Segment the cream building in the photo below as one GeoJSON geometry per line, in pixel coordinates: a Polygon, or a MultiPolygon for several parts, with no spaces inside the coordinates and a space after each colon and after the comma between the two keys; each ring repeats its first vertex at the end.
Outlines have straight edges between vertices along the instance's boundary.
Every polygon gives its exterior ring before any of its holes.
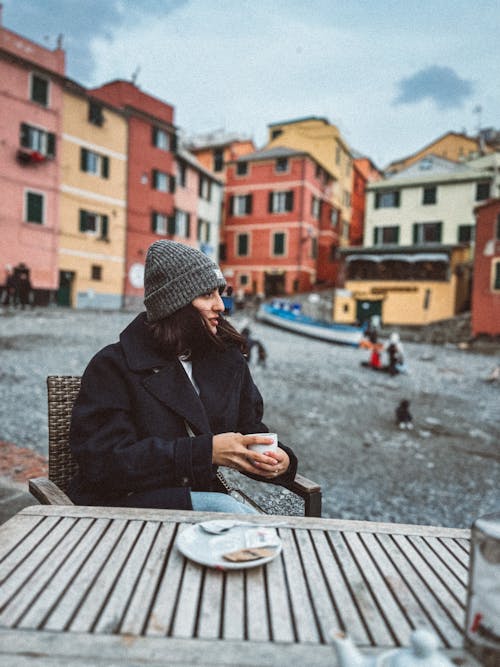
{"type": "Polygon", "coordinates": [[[122,113],[89,96],[83,88],[68,80],[64,92],[61,152],[59,280],[58,303],[78,308],[119,309],[122,305],[124,282],[126,231],[126,197],[127,121],[122,113]]]}

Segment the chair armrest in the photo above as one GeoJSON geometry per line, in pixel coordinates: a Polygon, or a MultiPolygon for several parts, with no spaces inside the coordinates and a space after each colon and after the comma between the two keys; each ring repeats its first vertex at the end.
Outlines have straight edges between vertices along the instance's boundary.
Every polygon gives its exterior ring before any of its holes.
{"type": "Polygon", "coordinates": [[[297,473],[291,487],[291,491],[303,498],[305,502],[305,516],[321,517],[322,493],[321,488],[318,484],[297,473]]]}
{"type": "Polygon", "coordinates": [[[47,478],[41,477],[33,478],[28,480],[29,491],[42,505],[72,505],[74,504],[68,496],[56,485],[47,478]]]}

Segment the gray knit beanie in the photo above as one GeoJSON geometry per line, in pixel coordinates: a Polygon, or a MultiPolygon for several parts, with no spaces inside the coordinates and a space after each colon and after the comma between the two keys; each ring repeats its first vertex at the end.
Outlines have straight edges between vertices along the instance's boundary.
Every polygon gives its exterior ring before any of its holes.
{"type": "Polygon", "coordinates": [[[148,322],[155,322],[173,313],[191,302],[197,297],[212,290],[225,287],[226,283],[220,268],[205,254],[196,249],[178,242],[166,240],[160,240],[153,243],[148,249],[145,266],[144,283],[145,296],[144,300],[148,322]]]}

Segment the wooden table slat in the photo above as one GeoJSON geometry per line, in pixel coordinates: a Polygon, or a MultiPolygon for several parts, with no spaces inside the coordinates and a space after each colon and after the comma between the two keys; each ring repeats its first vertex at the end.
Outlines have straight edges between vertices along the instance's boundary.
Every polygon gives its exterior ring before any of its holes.
{"type": "Polygon", "coordinates": [[[320,560],[329,591],[332,596],[335,607],[335,617],[338,623],[338,627],[332,629],[341,631],[348,632],[353,641],[358,645],[366,646],[370,645],[370,640],[358,609],[354,602],[351,592],[345,580],[344,575],[335,558],[325,532],[318,530],[311,530],[311,536],[320,560]]]}
{"type": "MultiPolygon", "coordinates": [[[[425,546],[425,551],[420,551],[429,563],[433,562],[436,570],[459,600],[463,605],[468,579],[468,569],[462,562],[455,558],[454,554],[443,544],[441,540],[434,538],[428,538],[419,543],[425,546]]],[[[418,548],[418,543],[413,543],[418,548]]]]}
{"type": "Polygon", "coordinates": [[[247,570],[245,575],[246,581],[246,612],[248,639],[255,641],[268,641],[271,639],[269,631],[269,624],[266,592],[267,594],[266,578],[267,568],[260,567],[247,570]]]}
{"type": "Polygon", "coordinates": [[[197,620],[197,613],[201,588],[201,576],[202,566],[196,563],[186,560],[183,574],[182,583],[174,613],[174,619],[171,636],[176,637],[188,638],[194,636],[197,620]]]}
{"type": "Polygon", "coordinates": [[[222,614],[221,607],[221,602],[223,595],[223,583],[224,575],[222,571],[207,568],[204,574],[203,593],[199,612],[198,621],[197,636],[204,639],[214,639],[219,637],[221,628],[221,618],[222,614]]]}
{"type": "Polygon", "coordinates": [[[295,638],[294,623],[290,606],[290,601],[287,592],[287,587],[284,562],[281,553],[278,557],[266,565],[268,576],[268,600],[270,612],[270,631],[275,642],[294,642],[295,638]]]}
{"type": "Polygon", "coordinates": [[[47,519],[43,516],[18,513],[12,518],[1,525],[2,537],[0,544],[0,584],[6,572],[3,567],[3,561],[13,549],[18,549],[20,546],[20,534],[24,536],[24,539],[32,538],[32,534],[37,525],[38,525],[47,519]]]}
{"type": "Polygon", "coordinates": [[[93,628],[97,622],[100,614],[108,598],[111,593],[117,577],[127,558],[138,534],[142,526],[140,522],[128,522],[118,540],[110,532],[106,533],[102,542],[108,548],[108,557],[100,564],[100,568],[97,572],[91,588],[86,596],[80,603],[74,617],[71,621],[69,629],[75,632],[92,632],[93,628]]]}
{"type": "Polygon", "coordinates": [[[244,570],[230,572],[225,575],[225,587],[223,613],[223,628],[222,635],[223,639],[240,640],[245,639],[245,625],[246,603],[244,593],[245,589],[244,574],[244,570]]]}
{"type": "Polygon", "coordinates": [[[3,582],[0,592],[0,625],[9,626],[15,625],[19,619],[53,575],[64,557],[71,540],[67,540],[60,545],[60,543],[75,524],[75,519],[56,520],[56,524],[50,527],[50,531],[42,541],[37,544],[36,550],[31,551],[26,558],[7,580],[3,582]]]}
{"type": "MultiPolygon", "coordinates": [[[[25,558],[30,556],[39,543],[46,539],[47,532],[59,522],[58,517],[51,517],[44,519],[40,517],[23,516],[19,516],[20,523],[17,534],[17,544],[13,543],[15,522],[9,521],[1,525],[2,531],[1,549],[3,553],[3,557],[0,563],[0,582],[1,585],[15,567],[18,571],[17,578],[19,578],[20,565],[25,558]],[[5,530],[5,543],[4,540],[4,528],[5,530]]],[[[33,559],[39,556],[32,556],[33,559]]]]}

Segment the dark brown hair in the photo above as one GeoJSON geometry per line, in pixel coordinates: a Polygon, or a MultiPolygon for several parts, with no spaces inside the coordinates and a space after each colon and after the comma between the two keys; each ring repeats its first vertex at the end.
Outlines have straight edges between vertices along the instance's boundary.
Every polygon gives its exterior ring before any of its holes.
{"type": "Polygon", "coordinates": [[[218,315],[219,321],[215,335],[209,330],[201,314],[192,304],[188,304],[170,315],[156,322],[147,324],[157,345],[170,356],[178,356],[182,355],[193,356],[202,355],[207,348],[214,347],[220,349],[224,349],[231,346],[237,347],[247,357],[248,352],[246,339],[220,314],[218,315]]]}

